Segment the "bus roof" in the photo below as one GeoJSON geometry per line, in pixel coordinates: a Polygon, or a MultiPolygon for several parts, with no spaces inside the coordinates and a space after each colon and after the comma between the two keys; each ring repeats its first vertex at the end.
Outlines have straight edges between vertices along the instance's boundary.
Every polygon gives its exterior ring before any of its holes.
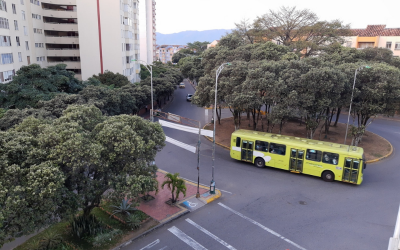
{"type": "Polygon", "coordinates": [[[280,143],[284,144],[297,145],[303,148],[316,149],[321,149],[322,151],[326,151],[351,154],[354,154],[361,157],[364,151],[361,147],[352,146],[341,144],[328,142],[309,139],[291,136],[276,134],[269,133],[257,131],[248,130],[240,129],[235,131],[232,135],[238,137],[244,137],[248,139],[259,140],[264,140],[270,142],[272,138],[274,143],[280,143]]]}

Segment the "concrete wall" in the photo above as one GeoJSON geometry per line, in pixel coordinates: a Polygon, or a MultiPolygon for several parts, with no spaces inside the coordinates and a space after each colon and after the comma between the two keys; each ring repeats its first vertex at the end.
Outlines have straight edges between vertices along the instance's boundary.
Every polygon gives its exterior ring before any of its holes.
{"type": "Polygon", "coordinates": [[[80,53],[81,61],[82,79],[86,80],[94,74],[99,74],[101,71],[100,53],[99,40],[98,17],[97,12],[97,0],[86,0],[84,1],[79,1],[77,8],[78,19],[79,35],[80,53]]]}

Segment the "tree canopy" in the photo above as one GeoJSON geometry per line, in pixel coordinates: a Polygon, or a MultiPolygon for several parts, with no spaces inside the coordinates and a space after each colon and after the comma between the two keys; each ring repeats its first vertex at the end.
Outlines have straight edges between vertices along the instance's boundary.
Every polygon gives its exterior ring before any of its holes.
{"type": "Polygon", "coordinates": [[[72,94],[77,93],[83,89],[85,85],[74,77],[74,73],[66,70],[66,64],[60,64],[46,68],[41,68],[40,65],[33,64],[31,65],[21,67],[16,73],[16,75],[10,83],[2,84],[0,86],[0,107],[8,109],[11,108],[18,108],[20,109],[28,107],[34,108],[39,100],[49,100],[59,93],[63,93],[72,94]]]}
{"type": "Polygon", "coordinates": [[[121,115],[109,117],[103,116],[100,110],[94,106],[81,106],[69,106],[60,118],[47,122],[32,117],[28,118],[12,129],[0,133],[0,246],[14,237],[25,235],[77,212],[81,208],[87,214],[98,205],[103,194],[108,191],[109,198],[118,198],[121,193],[135,200],[142,191],[142,182],[154,181],[155,166],[151,164],[157,152],[164,146],[165,136],[160,125],[156,123],[152,123],[136,116],[121,115]]]}
{"type": "Polygon", "coordinates": [[[106,70],[103,74],[101,73],[97,75],[93,75],[93,79],[94,78],[100,81],[101,84],[108,86],[113,86],[117,88],[119,88],[123,86],[131,84],[127,77],[119,73],[115,73],[106,70]]]}

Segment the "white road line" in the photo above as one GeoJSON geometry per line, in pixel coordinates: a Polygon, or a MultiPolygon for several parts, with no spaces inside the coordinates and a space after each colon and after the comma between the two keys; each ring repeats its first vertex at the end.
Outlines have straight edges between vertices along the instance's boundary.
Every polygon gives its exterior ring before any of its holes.
{"type": "Polygon", "coordinates": [[[271,229],[270,229],[255,221],[236,211],[221,203],[219,203],[217,204],[232,212],[241,217],[258,226],[275,236],[280,238],[292,245],[302,250],[306,250],[306,249],[297,244],[293,242],[281,235],[271,229]]]}
{"type": "Polygon", "coordinates": [[[196,250],[207,250],[207,249],[197,242],[187,235],[177,228],[177,227],[174,226],[168,229],[168,231],[169,231],[179,238],[181,240],[191,247],[196,250]]]}
{"type": "Polygon", "coordinates": [[[160,240],[159,239],[155,240],[155,241],[140,249],[140,250],[149,249],[151,248],[160,242],[160,240]]]}
{"type": "Polygon", "coordinates": [[[158,250],[163,250],[167,248],[167,246],[164,247],[158,250]]]}
{"type": "Polygon", "coordinates": [[[235,248],[230,245],[213,234],[204,228],[197,224],[191,220],[190,219],[186,219],[186,221],[194,226],[198,229],[200,230],[215,240],[229,249],[233,250],[237,250],[235,248]]]}
{"type": "MultiPolygon", "coordinates": [[[[185,180],[189,181],[193,183],[197,183],[194,181],[190,180],[183,177],[179,177],[185,180]]],[[[226,193],[232,194],[232,192],[227,191],[219,189],[217,189],[223,192],[227,192],[226,193]]],[[[207,186],[207,185],[200,183],[199,184],[203,186],[207,186]]]]}

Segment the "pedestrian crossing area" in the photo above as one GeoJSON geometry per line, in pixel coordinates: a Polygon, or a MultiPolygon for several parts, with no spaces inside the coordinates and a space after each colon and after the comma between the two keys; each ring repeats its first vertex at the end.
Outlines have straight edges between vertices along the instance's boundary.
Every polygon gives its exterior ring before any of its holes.
{"type": "MultiPolygon", "coordinates": [[[[154,241],[139,250],[147,250],[188,249],[201,250],[224,249],[234,250],[241,249],[246,249],[242,243],[247,239],[239,240],[244,234],[239,231],[240,229],[228,226],[228,228],[233,229],[238,234],[236,237],[232,237],[226,230],[222,230],[215,227],[210,228],[206,228],[199,222],[186,217],[185,222],[178,225],[168,227],[167,230],[173,239],[168,242],[166,241],[162,242],[158,239],[154,241]],[[232,241],[231,243],[227,241],[232,241]]],[[[253,230],[263,230],[265,234],[264,240],[269,242],[273,241],[281,247],[273,249],[293,250],[295,249],[306,250],[305,248],[283,236],[275,231],[231,208],[222,203],[218,203],[219,206],[230,213],[231,213],[232,219],[239,219],[243,225],[243,227],[250,228],[253,230]]]]}

